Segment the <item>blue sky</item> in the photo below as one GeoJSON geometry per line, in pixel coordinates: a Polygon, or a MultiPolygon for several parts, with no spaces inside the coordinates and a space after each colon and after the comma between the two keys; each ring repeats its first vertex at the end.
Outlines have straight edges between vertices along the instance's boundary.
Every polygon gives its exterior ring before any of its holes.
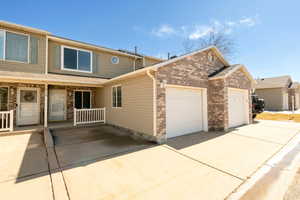
{"type": "Polygon", "coordinates": [[[294,80],[300,81],[300,14],[299,10],[300,2],[295,0],[277,1],[265,0],[239,1],[230,0],[226,1],[174,0],[157,0],[145,1],[137,0],[115,1],[58,1],[54,0],[48,1],[17,1],[11,0],[2,2],[1,7],[0,19],[16,23],[43,29],[57,35],[73,39],[118,49],[126,49],[133,50],[134,46],[138,46],[139,51],[145,54],[156,56],[166,56],[168,51],[172,54],[179,54],[183,52],[183,42],[186,38],[195,39],[206,36],[212,26],[222,27],[230,37],[234,38],[237,44],[237,53],[230,63],[244,63],[255,78],[290,74],[294,80]]]}

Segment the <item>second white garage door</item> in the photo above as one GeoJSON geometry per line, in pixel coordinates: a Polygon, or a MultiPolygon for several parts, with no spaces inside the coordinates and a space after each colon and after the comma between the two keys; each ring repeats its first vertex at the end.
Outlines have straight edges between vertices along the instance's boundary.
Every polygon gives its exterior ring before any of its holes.
{"type": "Polygon", "coordinates": [[[235,89],[229,88],[228,91],[228,104],[229,124],[229,128],[238,126],[249,123],[249,101],[248,90],[235,89]]]}
{"type": "Polygon", "coordinates": [[[204,110],[203,109],[203,91],[199,89],[188,89],[168,87],[166,89],[166,128],[167,138],[170,138],[191,133],[203,130],[204,126],[203,120],[204,122],[203,114],[204,110]]]}

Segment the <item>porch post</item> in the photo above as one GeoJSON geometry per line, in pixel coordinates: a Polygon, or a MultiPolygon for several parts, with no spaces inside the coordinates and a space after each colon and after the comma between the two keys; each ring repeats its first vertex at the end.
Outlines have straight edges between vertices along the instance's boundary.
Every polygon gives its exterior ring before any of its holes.
{"type": "Polygon", "coordinates": [[[45,100],[44,105],[44,127],[47,128],[48,126],[48,84],[45,84],[45,88],[44,97],[45,100]]]}
{"type": "Polygon", "coordinates": [[[14,110],[10,110],[10,123],[9,121],[10,125],[10,131],[13,131],[14,125],[14,110]]]}

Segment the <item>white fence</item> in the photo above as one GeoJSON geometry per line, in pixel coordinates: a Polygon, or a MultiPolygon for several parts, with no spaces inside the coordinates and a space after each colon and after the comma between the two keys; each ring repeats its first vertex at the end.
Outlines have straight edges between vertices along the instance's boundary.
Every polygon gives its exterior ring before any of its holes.
{"type": "Polygon", "coordinates": [[[74,126],[81,124],[87,124],[96,123],[100,122],[105,123],[106,118],[105,113],[105,108],[101,108],[85,109],[76,109],[75,107],[74,112],[74,126]]]}
{"type": "Polygon", "coordinates": [[[13,110],[9,111],[0,111],[0,131],[13,131],[13,127],[14,121],[13,121],[14,119],[13,114],[14,114],[13,110]]]}

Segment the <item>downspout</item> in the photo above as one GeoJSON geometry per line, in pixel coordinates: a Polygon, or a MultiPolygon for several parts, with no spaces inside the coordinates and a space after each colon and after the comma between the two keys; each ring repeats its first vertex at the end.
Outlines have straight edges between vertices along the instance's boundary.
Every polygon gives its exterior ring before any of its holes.
{"type": "Polygon", "coordinates": [[[134,57],[133,70],[134,71],[136,71],[136,57],[134,57]]]}
{"type": "Polygon", "coordinates": [[[153,132],[155,137],[157,134],[157,125],[156,127],[157,121],[156,123],[157,119],[157,105],[156,107],[157,103],[157,97],[156,99],[157,95],[156,84],[156,80],[154,76],[150,73],[150,70],[147,70],[146,72],[149,77],[153,80],[153,132]]]}
{"type": "MultiPolygon", "coordinates": [[[[47,128],[48,126],[48,83],[45,84],[44,99],[44,128],[47,128]]],[[[48,72],[48,35],[46,35],[45,48],[46,49],[45,56],[45,73],[47,76],[48,72]]]]}
{"type": "Polygon", "coordinates": [[[142,60],[143,69],[145,66],[145,57],[143,55],[142,60]]]}

